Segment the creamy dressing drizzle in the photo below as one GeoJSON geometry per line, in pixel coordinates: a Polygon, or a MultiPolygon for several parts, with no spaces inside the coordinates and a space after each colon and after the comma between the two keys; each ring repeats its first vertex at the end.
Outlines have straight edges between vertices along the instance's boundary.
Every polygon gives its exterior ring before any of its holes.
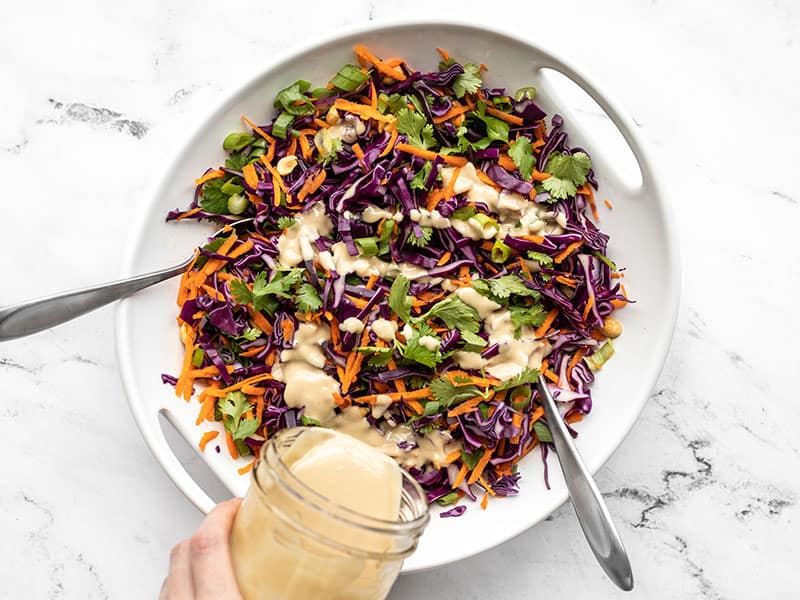
{"type": "MultiPolygon", "coordinates": [[[[538,368],[551,349],[546,341],[537,341],[531,327],[523,327],[519,339],[515,339],[509,311],[470,287],[456,288],[441,278],[429,278],[425,269],[408,263],[388,263],[376,257],[352,256],[343,242],[334,243],[329,250],[319,252],[314,243],[317,238],[331,234],[333,225],[320,202],[296,217],[295,223],[284,231],[278,240],[279,262],[289,268],[316,257],[322,267],[343,276],[354,273],[363,278],[372,276],[395,277],[401,273],[411,280],[438,283],[475,309],[485,324],[490,343],[499,345],[499,353],[488,360],[473,352],[458,351],[452,356],[458,367],[466,369],[484,369],[494,377],[505,381],[527,368],[538,368]]],[[[286,384],[284,395],[287,406],[304,409],[304,414],[326,426],[348,434],[377,448],[406,466],[442,465],[448,452],[461,447],[447,432],[434,431],[421,436],[403,424],[386,425],[383,434],[371,427],[358,407],[350,406],[336,414],[333,394],[339,391],[339,383],[324,372],[325,358],[321,345],[330,338],[330,328],[301,322],[295,335],[294,349],[283,351],[271,373],[286,384]],[[398,442],[407,442],[416,448],[409,451],[398,448],[398,442]]],[[[465,194],[470,202],[483,204],[500,216],[497,224],[481,224],[477,219],[459,220],[445,217],[435,210],[417,209],[410,211],[409,218],[420,225],[438,228],[453,227],[463,235],[475,240],[516,235],[563,233],[567,218],[516,193],[497,190],[481,181],[473,164],[468,163],[460,172],[453,188],[456,194],[465,194]]],[[[392,342],[397,334],[397,322],[379,318],[367,326],[383,341],[392,342]]],[[[374,223],[383,219],[403,220],[404,214],[368,205],[361,214],[363,222],[374,223]]],[[[339,326],[343,331],[358,334],[364,330],[365,324],[358,319],[348,318],[339,326]]],[[[379,396],[371,411],[375,418],[381,417],[392,403],[388,396],[379,396]]],[[[441,343],[433,336],[422,336],[418,343],[433,352],[441,343]]],[[[440,172],[444,186],[449,186],[456,169],[450,167],[441,167],[440,172]]],[[[538,264],[527,260],[529,268],[538,270],[538,264]]]]}

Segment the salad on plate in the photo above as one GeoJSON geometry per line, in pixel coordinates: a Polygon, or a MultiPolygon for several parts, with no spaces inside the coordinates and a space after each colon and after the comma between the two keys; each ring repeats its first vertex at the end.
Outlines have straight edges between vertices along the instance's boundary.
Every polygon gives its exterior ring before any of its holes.
{"type": "Polygon", "coordinates": [[[179,374],[161,376],[187,402],[197,392],[202,451],[227,452],[234,458],[256,454],[265,440],[279,430],[300,425],[330,427],[357,437],[395,458],[425,488],[428,500],[447,507],[441,517],[458,516],[466,510],[465,497],[486,507],[489,498],[516,494],[520,484],[519,461],[536,448],[546,460],[551,437],[534,382],[543,373],[568,425],[583,419],[592,410],[590,383],[613,352],[612,340],[621,334],[621,324],[610,314],[629,303],[620,271],[606,253],[609,236],[598,229],[597,184],[588,152],[569,145],[562,117],[545,115],[531,86],[513,92],[484,85],[486,66],[456,60],[441,48],[438,71],[420,72],[399,58],[379,59],[363,46],[355,46],[355,62],[343,66],[323,88],[299,79],[276,94],[272,120],[257,123],[243,116],[246,130],[229,134],[222,142],[228,158],[196,179],[196,192],[188,209],[169,212],[168,221],[207,220],[228,226],[202,246],[180,282],[178,328],[186,352],[179,374]]]}

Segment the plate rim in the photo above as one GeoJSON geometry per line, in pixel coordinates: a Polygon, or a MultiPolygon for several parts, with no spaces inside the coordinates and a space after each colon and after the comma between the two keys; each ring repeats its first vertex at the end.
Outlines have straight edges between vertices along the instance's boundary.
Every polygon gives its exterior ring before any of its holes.
{"type": "MultiPolygon", "coordinates": [[[[291,46],[260,66],[254,74],[243,77],[206,110],[194,113],[187,121],[186,133],[176,142],[171,143],[165,155],[168,159],[146,191],[126,241],[120,275],[127,277],[135,274],[133,270],[137,246],[148,227],[147,215],[159,200],[158,191],[166,186],[172,173],[197,136],[248,88],[270,73],[305,53],[349,37],[411,27],[449,27],[501,37],[535,50],[575,74],[598,93],[606,104],[628,127],[629,140],[618,126],[628,144],[637,150],[642,160],[637,160],[643,176],[655,190],[655,204],[664,238],[667,289],[670,293],[666,301],[668,330],[658,347],[657,357],[646,381],[649,393],[636,400],[638,404],[630,419],[619,430],[619,436],[604,455],[595,454],[584,460],[591,473],[595,474],[610,458],[629,435],[648,401],[662,372],[672,345],[681,299],[682,269],[675,218],[671,207],[666,201],[658,169],[649,158],[649,153],[630,116],[606,89],[595,84],[594,78],[545,44],[535,42],[497,26],[478,24],[466,20],[441,17],[384,19],[358,23],[329,34],[315,37],[313,41],[291,46]]],[[[131,352],[129,318],[134,296],[120,301],[115,314],[115,343],[119,373],[131,413],[149,449],[180,491],[200,512],[204,510],[190,492],[185,473],[177,472],[161,454],[142,401],[139,397],[131,352]]],[[[477,543],[446,558],[412,569],[403,569],[403,573],[421,572],[465,559],[502,544],[528,530],[545,519],[547,514],[508,528],[504,534],[486,543],[477,543]]],[[[569,498],[565,490],[550,490],[555,502],[551,514],[569,498]]],[[[196,488],[200,486],[189,477],[196,488]]]]}

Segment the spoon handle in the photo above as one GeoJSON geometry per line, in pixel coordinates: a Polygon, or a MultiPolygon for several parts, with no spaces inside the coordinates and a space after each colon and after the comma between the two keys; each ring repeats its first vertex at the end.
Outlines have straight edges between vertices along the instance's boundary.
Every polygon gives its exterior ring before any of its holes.
{"type": "Polygon", "coordinates": [[[26,302],[0,309],[0,342],[26,336],[59,325],[112,302],[121,299],[148,287],[182,273],[188,268],[192,258],[179,265],[142,275],[36,300],[26,302]]]}
{"type": "Polygon", "coordinates": [[[560,464],[570,496],[571,501],[585,536],[598,562],[610,579],[622,590],[629,591],[633,589],[633,577],[630,562],[622,542],[614,525],[607,507],[590,473],[586,467],[558,410],[555,402],[543,378],[539,376],[537,386],[560,464]]]}

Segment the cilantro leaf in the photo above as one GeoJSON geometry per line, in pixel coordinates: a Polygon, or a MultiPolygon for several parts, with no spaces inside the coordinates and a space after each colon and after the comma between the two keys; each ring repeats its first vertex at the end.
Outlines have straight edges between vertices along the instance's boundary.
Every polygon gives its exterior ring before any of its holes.
{"type": "Polygon", "coordinates": [[[527,287],[517,275],[510,274],[494,279],[479,279],[472,282],[474,288],[478,293],[496,301],[502,301],[506,300],[512,295],[538,298],[540,293],[527,287]]]}
{"type": "Polygon", "coordinates": [[[508,153],[513,160],[520,172],[521,177],[525,180],[531,179],[534,162],[533,152],[530,140],[526,137],[520,136],[510,145],[508,153]]]}
{"type": "Polygon", "coordinates": [[[430,174],[432,167],[432,161],[426,161],[422,169],[418,172],[416,174],[410,184],[411,189],[425,189],[425,183],[427,179],[430,174]]]}
{"type": "Polygon", "coordinates": [[[399,274],[395,279],[390,289],[389,298],[388,302],[391,309],[394,313],[404,321],[410,320],[410,310],[412,302],[408,296],[408,292],[410,287],[410,281],[404,275],[399,274]]]}
{"type": "Polygon", "coordinates": [[[541,326],[546,318],[547,311],[542,304],[535,304],[531,306],[519,306],[513,305],[509,307],[511,321],[515,328],[515,337],[520,338],[522,326],[537,327],[541,326]]]}
{"type": "Polygon", "coordinates": [[[464,385],[454,385],[450,380],[443,376],[431,380],[429,385],[431,392],[435,399],[439,401],[441,405],[448,408],[456,404],[478,396],[484,396],[483,392],[474,384],[464,385]]]}
{"type": "Polygon", "coordinates": [[[316,289],[309,283],[302,283],[298,288],[296,292],[295,302],[299,311],[305,313],[311,313],[317,311],[322,305],[322,301],[320,296],[316,289]]]}
{"type": "Polygon", "coordinates": [[[590,169],[592,164],[588,155],[582,152],[577,152],[571,156],[558,152],[553,152],[547,160],[546,170],[554,176],[563,179],[567,179],[577,186],[580,186],[586,183],[586,177],[590,169]]]}
{"type": "Polygon", "coordinates": [[[430,242],[432,237],[433,231],[433,227],[421,226],[420,229],[422,233],[422,237],[417,237],[412,229],[408,236],[407,241],[410,245],[417,247],[423,247],[427,246],[430,242]]]}
{"type": "Polygon", "coordinates": [[[405,347],[401,347],[401,353],[404,359],[419,363],[428,367],[433,368],[444,359],[438,346],[433,350],[429,350],[420,343],[420,336],[416,336],[409,340],[405,347]]]}
{"type": "Polygon", "coordinates": [[[461,457],[463,461],[467,466],[470,470],[474,469],[481,457],[482,457],[485,450],[481,448],[472,453],[468,453],[462,449],[461,453],[461,457]]]}
{"type": "Polygon", "coordinates": [[[237,420],[251,407],[251,405],[245,394],[239,391],[234,391],[226,394],[224,400],[220,401],[218,406],[222,414],[231,418],[237,420]]]}
{"type": "Polygon", "coordinates": [[[488,342],[484,339],[476,334],[468,330],[460,329],[461,339],[466,345],[472,346],[485,347],[488,342]]]}
{"type": "Polygon", "coordinates": [[[221,178],[217,178],[204,183],[202,189],[202,196],[200,200],[200,206],[204,211],[216,214],[227,214],[228,210],[227,208],[228,200],[231,194],[227,194],[222,191],[222,187],[226,182],[221,178]]]}
{"type": "Polygon", "coordinates": [[[243,342],[248,342],[253,341],[259,338],[262,333],[259,329],[250,327],[246,329],[244,333],[234,339],[238,341],[243,342]]]}
{"type": "Polygon", "coordinates": [[[386,102],[391,113],[396,114],[402,109],[407,107],[408,101],[407,96],[396,93],[392,93],[388,98],[386,102]]]}
{"type": "Polygon", "coordinates": [[[495,391],[499,391],[511,389],[523,385],[536,382],[539,376],[538,370],[526,368],[521,372],[510,379],[505,381],[496,387],[495,386],[495,391]]]}
{"type": "Polygon", "coordinates": [[[406,107],[399,110],[396,115],[397,119],[397,131],[406,135],[410,144],[423,149],[428,149],[432,147],[436,144],[432,125],[428,123],[424,115],[409,109],[406,107]]]}
{"type": "Polygon", "coordinates": [[[278,220],[276,225],[279,230],[283,230],[288,228],[295,224],[296,220],[292,217],[286,216],[281,216],[278,220]]]}
{"type": "Polygon", "coordinates": [[[423,322],[432,317],[438,317],[450,328],[473,333],[477,333],[480,327],[480,318],[476,310],[464,302],[457,296],[452,296],[437,303],[424,315],[417,319],[423,322]]]}
{"type": "Polygon", "coordinates": [[[233,132],[226,136],[223,142],[223,148],[227,151],[237,151],[252,143],[255,139],[252,135],[242,132],[233,132]]]}
{"type": "MultiPolygon", "coordinates": [[[[478,102],[478,110],[469,114],[482,121],[486,127],[486,138],[488,138],[489,142],[494,141],[508,142],[508,138],[510,130],[510,126],[507,122],[492,116],[485,114],[486,104],[483,102],[478,102]]],[[[473,143],[471,147],[476,148],[478,143],[473,143]]],[[[487,143],[484,147],[489,146],[487,143]]]]}
{"type": "Polygon", "coordinates": [[[251,303],[253,299],[251,290],[249,288],[243,280],[236,279],[230,280],[230,291],[235,301],[240,304],[247,304],[251,303]]]}
{"type": "Polygon", "coordinates": [[[483,83],[480,73],[480,69],[477,65],[470,63],[463,64],[464,69],[464,73],[457,76],[453,82],[452,87],[453,91],[457,98],[461,98],[468,93],[471,94],[476,93],[483,83]]]}
{"type": "Polygon", "coordinates": [[[549,156],[545,170],[552,175],[542,182],[542,187],[555,199],[567,199],[575,196],[578,187],[587,182],[586,178],[591,166],[591,160],[584,152],[578,152],[571,156],[558,152],[554,152],[549,156]]]}
{"type": "Polygon", "coordinates": [[[244,419],[239,422],[234,431],[231,432],[232,436],[234,440],[242,440],[248,436],[252,435],[258,429],[260,422],[258,419],[244,419]]]}
{"type": "Polygon", "coordinates": [[[528,251],[527,255],[529,259],[534,261],[545,267],[549,267],[553,265],[553,259],[549,255],[542,253],[534,251],[528,251]]]}
{"type": "Polygon", "coordinates": [[[394,348],[381,348],[369,346],[364,346],[355,348],[355,351],[371,355],[367,365],[377,367],[384,367],[392,360],[394,353],[394,348]]]}

